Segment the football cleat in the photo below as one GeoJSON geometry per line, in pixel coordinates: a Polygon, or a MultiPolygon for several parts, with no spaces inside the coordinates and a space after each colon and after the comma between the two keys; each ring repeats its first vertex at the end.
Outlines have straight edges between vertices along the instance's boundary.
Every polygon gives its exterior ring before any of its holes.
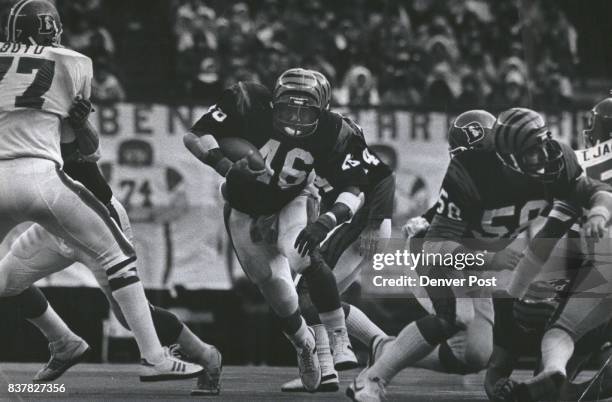
{"type": "Polygon", "coordinates": [[[308,339],[307,344],[300,347],[296,346],[299,374],[303,385],[308,392],[315,392],[319,386],[321,381],[321,369],[318,357],[317,352],[313,329],[309,327],[308,329],[311,335],[308,339]]]}
{"type": "Polygon", "coordinates": [[[386,345],[390,342],[394,341],[396,337],[392,336],[376,335],[372,340],[370,345],[370,349],[368,361],[368,367],[372,366],[375,362],[377,358],[381,356],[383,352],[386,345]]]}
{"type": "Polygon", "coordinates": [[[330,346],[332,351],[335,369],[339,371],[348,370],[358,366],[358,362],[351,345],[346,328],[342,328],[327,332],[330,340],[330,346]]]}
{"type": "Polygon", "coordinates": [[[368,375],[368,369],[365,369],[354,379],[346,390],[346,394],[351,400],[359,402],[379,402],[385,400],[385,388],[386,386],[385,381],[377,377],[371,379],[368,375]]]}
{"type": "Polygon", "coordinates": [[[91,350],[88,344],[81,338],[77,336],[68,339],[63,338],[55,342],[49,343],[50,359],[46,365],[39,371],[38,371],[33,379],[33,382],[49,382],[58,378],[66,372],[71,367],[83,361],[91,350]]]}
{"type": "MultiPolygon", "coordinates": [[[[335,370],[328,374],[322,375],[320,384],[315,392],[337,392],[339,389],[339,381],[337,372],[335,370]]],[[[308,392],[302,383],[301,379],[297,378],[296,379],[289,381],[282,385],[281,390],[283,392],[308,392]]]]}
{"type": "Polygon", "coordinates": [[[167,347],[164,347],[164,356],[162,361],[156,364],[152,364],[143,359],[141,360],[140,373],[140,381],[145,382],[176,380],[188,379],[197,377],[203,373],[205,369],[200,365],[184,361],[172,356],[167,347]]]}
{"type": "Polygon", "coordinates": [[[220,395],[220,383],[222,371],[222,356],[219,350],[212,345],[208,350],[203,360],[199,362],[204,368],[204,372],[197,378],[196,388],[191,391],[191,396],[200,395],[220,395]]]}

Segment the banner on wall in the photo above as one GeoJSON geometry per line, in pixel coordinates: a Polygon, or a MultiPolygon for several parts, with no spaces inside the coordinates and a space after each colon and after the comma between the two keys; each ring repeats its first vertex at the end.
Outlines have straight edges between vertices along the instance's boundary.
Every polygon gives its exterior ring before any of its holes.
{"type": "MultiPolygon", "coordinates": [[[[181,137],[207,109],[203,107],[176,107],[163,105],[120,104],[116,105],[98,105],[90,120],[101,134],[102,158],[100,164],[116,196],[126,208],[131,219],[139,261],[139,274],[147,288],[171,288],[178,285],[190,288],[228,289],[232,286],[230,278],[240,270],[231,252],[225,232],[222,214],[223,206],[219,191],[220,179],[216,173],[196,160],[184,148],[181,137]]],[[[397,183],[395,226],[403,224],[407,218],[421,214],[435,199],[449,159],[446,138],[449,122],[454,117],[446,114],[364,109],[358,111],[338,110],[352,117],[362,126],[368,142],[383,159],[396,167],[397,183]]],[[[577,144],[584,120],[582,114],[569,112],[546,116],[553,134],[562,140],[577,144]]],[[[77,265],[40,282],[41,286],[96,286],[86,267],[77,265]]]]}

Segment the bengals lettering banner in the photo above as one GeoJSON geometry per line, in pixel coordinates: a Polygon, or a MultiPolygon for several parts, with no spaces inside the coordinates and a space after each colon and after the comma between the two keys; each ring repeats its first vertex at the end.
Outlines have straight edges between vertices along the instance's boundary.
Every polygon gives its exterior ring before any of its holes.
{"type": "MultiPolygon", "coordinates": [[[[102,155],[101,166],[117,198],[125,206],[131,219],[138,256],[139,274],[147,288],[170,288],[179,285],[189,288],[207,288],[226,289],[232,286],[231,277],[242,274],[233,256],[226,237],[223,221],[223,204],[219,192],[220,179],[216,173],[196,160],[183,146],[182,136],[208,108],[202,107],[175,107],[163,105],[120,104],[116,105],[97,105],[89,121],[100,131],[102,155]]],[[[365,109],[357,111],[337,110],[352,117],[362,126],[369,144],[375,144],[375,153],[396,168],[397,184],[395,226],[400,227],[407,218],[421,214],[436,200],[440,184],[449,160],[446,139],[449,122],[454,117],[447,114],[365,109]]],[[[546,117],[554,136],[577,145],[583,122],[583,114],[562,113],[546,117]]],[[[86,268],[77,265],[40,282],[44,286],[95,286],[93,279],[86,268]]],[[[22,228],[14,231],[12,238],[19,232],[22,228]]]]}

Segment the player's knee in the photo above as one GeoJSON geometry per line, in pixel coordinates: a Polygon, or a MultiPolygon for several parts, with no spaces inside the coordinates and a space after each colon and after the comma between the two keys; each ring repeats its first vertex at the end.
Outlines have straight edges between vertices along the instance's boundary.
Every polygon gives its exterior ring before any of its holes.
{"type": "Polygon", "coordinates": [[[473,321],[475,317],[475,311],[472,299],[467,299],[461,298],[456,300],[456,308],[454,320],[455,325],[462,330],[465,330],[473,321]]]}
{"type": "Polygon", "coordinates": [[[491,356],[492,350],[486,347],[479,348],[478,345],[473,345],[477,347],[469,347],[465,352],[464,359],[465,365],[473,371],[470,372],[477,372],[482,370],[486,367],[491,356]]]}
{"type": "Polygon", "coordinates": [[[429,315],[416,321],[416,324],[424,339],[431,345],[438,345],[451,337],[462,329],[456,325],[453,318],[446,317],[438,315],[429,315]]]}
{"type": "Polygon", "coordinates": [[[479,360],[472,360],[475,356],[470,356],[469,353],[464,353],[462,357],[456,353],[448,343],[444,342],[440,345],[438,358],[445,372],[455,374],[465,375],[479,372],[486,367],[488,360],[483,362],[479,360]]]}
{"type": "Polygon", "coordinates": [[[16,275],[20,268],[20,262],[9,253],[0,263],[0,297],[9,297],[19,295],[28,288],[31,284],[19,279],[19,275],[16,275]]]}

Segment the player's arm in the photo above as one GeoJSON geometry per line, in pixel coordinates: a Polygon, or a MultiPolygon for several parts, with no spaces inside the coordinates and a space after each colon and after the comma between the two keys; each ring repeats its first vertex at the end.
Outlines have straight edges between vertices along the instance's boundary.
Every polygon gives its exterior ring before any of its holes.
{"type": "Polygon", "coordinates": [[[100,146],[99,135],[95,129],[88,120],[89,115],[93,109],[91,103],[88,99],[77,97],[70,108],[68,117],[66,118],[66,122],[72,130],[75,138],[72,142],[62,144],[62,153],[70,156],[69,158],[74,157],[74,152],[78,152],[78,159],[87,162],[95,162],[99,160],[100,156],[100,146]]]}
{"type": "Polygon", "coordinates": [[[510,295],[517,298],[522,298],[525,294],[531,284],[553,252],[560,239],[565,235],[581,215],[581,210],[571,203],[565,200],[555,200],[543,226],[533,237],[530,241],[515,269],[510,283],[507,290],[510,295]]]}
{"type": "MultiPolygon", "coordinates": [[[[205,164],[211,167],[222,176],[226,176],[233,164],[222,152],[216,139],[228,135],[231,130],[229,126],[232,118],[218,105],[213,105],[193,126],[188,133],[184,134],[183,141],[185,146],[193,156],[205,164]]],[[[223,103],[223,99],[219,103],[223,103]]]]}
{"type": "Polygon", "coordinates": [[[296,240],[295,247],[302,255],[306,255],[317,247],[325,238],[329,232],[339,225],[351,219],[364,202],[362,193],[367,182],[366,170],[371,163],[380,163],[377,158],[374,162],[368,158],[367,148],[359,126],[344,118],[339,122],[337,137],[331,153],[326,157],[315,158],[315,169],[317,174],[328,181],[330,185],[339,190],[339,195],[329,210],[318,217],[316,221],[309,224],[301,231],[296,240]]]}

